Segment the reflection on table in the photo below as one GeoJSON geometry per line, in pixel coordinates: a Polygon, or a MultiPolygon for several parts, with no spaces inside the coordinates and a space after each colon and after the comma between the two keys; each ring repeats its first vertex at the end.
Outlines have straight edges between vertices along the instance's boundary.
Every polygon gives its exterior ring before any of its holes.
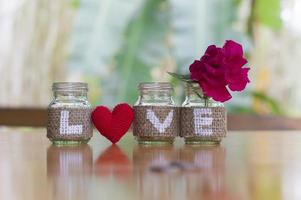
{"type": "Polygon", "coordinates": [[[53,145],[48,148],[47,153],[47,174],[49,185],[53,190],[52,194],[54,199],[87,199],[89,192],[89,185],[90,177],[92,173],[93,162],[92,151],[89,145],[73,146],[53,146],[53,145]]]}
{"type": "Polygon", "coordinates": [[[13,133],[0,133],[0,173],[1,177],[0,184],[0,199],[115,199],[136,199],[140,200],[147,199],[232,199],[253,199],[257,200],[266,199],[301,199],[300,186],[300,176],[301,134],[297,132],[268,132],[230,133],[220,146],[209,146],[205,147],[185,145],[179,141],[173,146],[140,146],[130,140],[112,146],[99,136],[95,135],[89,145],[62,147],[51,146],[46,136],[40,133],[13,133]]]}
{"type": "Polygon", "coordinates": [[[112,177],[117,179],[118,180],[123,181],[127,181],[127,180],[131,175],[132,171],[131,166],[131,162],[130,160],[124,152],[116,145],[111,145],[111,146],[105,149],[98,157],[94,165],[94,171],[96,176],[101,177],[108,177],[108,178],[112,177]]]}
{"type": "Polygon", "coordinates": [[[203,199],[235,199],[232,195],[227,192],[225,180],[225,158],[226,152],[224,148],[220,146],[210,146],[206,147],[194,146],[184,146],[178,149],[172,146],[137,146],[133,151],[133,160],[137,182],[137,186],[139,195],[139,199],[203,199]]]}

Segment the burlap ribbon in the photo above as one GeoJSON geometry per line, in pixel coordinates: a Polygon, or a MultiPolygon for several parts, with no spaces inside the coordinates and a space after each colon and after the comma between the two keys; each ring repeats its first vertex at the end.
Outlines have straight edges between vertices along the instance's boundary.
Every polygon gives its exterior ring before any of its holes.
{"type": "Polygon", "coordinates": [[[92,137],[93,133],[93,130],[91,122],[91,109],[87,108],[48,108],[48,113],[47,136],[47,137],[51,139],[70,140],[86,140],[92,137]]]}
{"type": "Polygon", "coordinates": [[[227,131],[226,122],[227,122],[226,117],[226,111],[224,107],[181,107],[181,115],[180,119],[181,127],[181,134],[180,132],[181,137],[201,137],[205,139],[220,139],[226,136],[227,131]]]}
{"type": "Polygon", "coordinates": [[[135,136],[146,137],[175,137],[179,135],[179,108],[175,107],[161,106],[134,106],[134,110],[135,114],[133,125],[133,133],[135,136]]]}

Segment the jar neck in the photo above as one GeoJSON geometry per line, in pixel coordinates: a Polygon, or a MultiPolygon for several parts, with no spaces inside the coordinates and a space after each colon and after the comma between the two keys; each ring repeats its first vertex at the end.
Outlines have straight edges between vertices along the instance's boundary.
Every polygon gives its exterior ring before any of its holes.
{"type": "Polygon", "coordinates": [[[198,106],[203,106],[205,107],[212,103],[212,100],[209,98],[201,98],[196,94],[193,92],[188,92],[187,91],[185,100],[183,104],[183,105],[186,104],[198,106]]]}
{"type": "Polygon", "coordinates": [[[193,84],[187,84],[186,87],[186,96],[189,100],[197,102],[202,102],[207,99],[207,100],[211,98],[206,97],[205,99],[205,95],[204,97],[203,92],[200,86],[196,83],[191,83],[193,84]]]}
{"type": "MultiPolygon", "coordinates": [[[[198,102],[202,102],[206,99],[204,98],[200,98],[199,94],[200,95],[203,96],[203,93],[201,89],[199,88],[193,88],[189,86],[187,86],[186,91],[186,98],[190,101],[198,102]],[[199,95],[196,94],[198,93],[199,95]]],[[[209,99],[208,97],[207,99],[209,99]]]]}
{"type": "Polygon", "coordinates": [[[55,100],[62,101],[78,101],[87,100],[87,97],[88,87],[87,83],[77,82],[55,82],[54,84],[53,82],[52,88],[54,95],[55,100]]]}
{"type": "Polygon", "coordinates": [[[135,105],[147,105],[170,106],[174,105],[174,100],[173,102],[172,95],[173,89],[170,83],[166,83],[162,82],[163,83],[156,82],[153,82],[149,83],[140,83],[139,88],[140,93],[139,98],[135,105]]]}
{"type": "Polygon", "coordinates": [[[186,97],[184,103],[183,101],[183,106],[193,106],[210,107],[223,107],[223,104],[215,101],[213,100],[209,97],[204,96],[202,90],[197,83],[192,83],[194,84],[187,84],[186,87],[186,97]]]}
{"type": "Polygon", "coordinates": [[[145,93],[141,93],[138,100],[137,104],[140,105],[173,105],[174,103],[174,102],[170,94],[162,92],[156,91],[152,91],[145,93]]]}
{"type": "Polygon", "coordinates": [[[53,91],[55,100],[67,101],[78,100],[87,100],[87,91],[53,91]]]}

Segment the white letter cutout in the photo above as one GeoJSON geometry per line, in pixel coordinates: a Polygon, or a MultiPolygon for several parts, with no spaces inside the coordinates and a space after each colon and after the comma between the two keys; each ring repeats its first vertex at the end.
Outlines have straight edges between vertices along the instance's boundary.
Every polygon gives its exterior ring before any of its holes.
{"type": "Polygon", "coordinates": [[[69,125],[69,111],[65,110],[63,110],[62,112],[61,110],[60,123],[60,134],[80,134],[82,133],[82,129],[83,129],[82,125],[69,125]]]}
{"type": "Polygon", "coordinates": [[[166,129],[167,128],[170,126],[173,118],[173,110],[171,110],[166,118],[163,123],[161,123],[155,114],[151,109],[147,109],[147,118],[159,132],[159,133],[163,133],[166,129]]]}
{"type": "Polygon", "coordinates": [[[201,135],[208,136],[212,134],[213,132],[211,128],[205,128],[204,130],[203,126],[208,126],[212,125],[213,119],[212,117],[204,117],[201,115],[211,115],[212,113],[211,109],[207,109],[204,108],[200,109],[194,109],[194,117],[195,133],[201,135]]]}

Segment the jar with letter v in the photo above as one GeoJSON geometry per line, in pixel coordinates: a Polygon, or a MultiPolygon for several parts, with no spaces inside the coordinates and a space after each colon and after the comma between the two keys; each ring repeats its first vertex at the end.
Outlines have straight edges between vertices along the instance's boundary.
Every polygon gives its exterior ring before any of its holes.
{"type": "Polygon", "coordinates": [[[134,108],[135,115],[133,125],[133,133],[137,140],[141,144],[150,144],[173,143],[175,137],[179,135],[179,108],[176,107],[172,97],[173,89],[170,83],[160,82],[152,82],[148,83],[140,83],[139,88],[140,94],[138,100],[135,105],[134,108]]]}
{"type": "Polygon", "coordinates": [[[223,104],[212,100],[209,98],[202,98],[202,93],[197,83],[188,83],[186,87],[186,99],[182,105],[181,112],[181,131],[180,136],[184,138],[186,144],[198,144],[213,145],[221,143],[222,138],[226,136],[227,131],[226,124],[226,110],[223,104]]]}

